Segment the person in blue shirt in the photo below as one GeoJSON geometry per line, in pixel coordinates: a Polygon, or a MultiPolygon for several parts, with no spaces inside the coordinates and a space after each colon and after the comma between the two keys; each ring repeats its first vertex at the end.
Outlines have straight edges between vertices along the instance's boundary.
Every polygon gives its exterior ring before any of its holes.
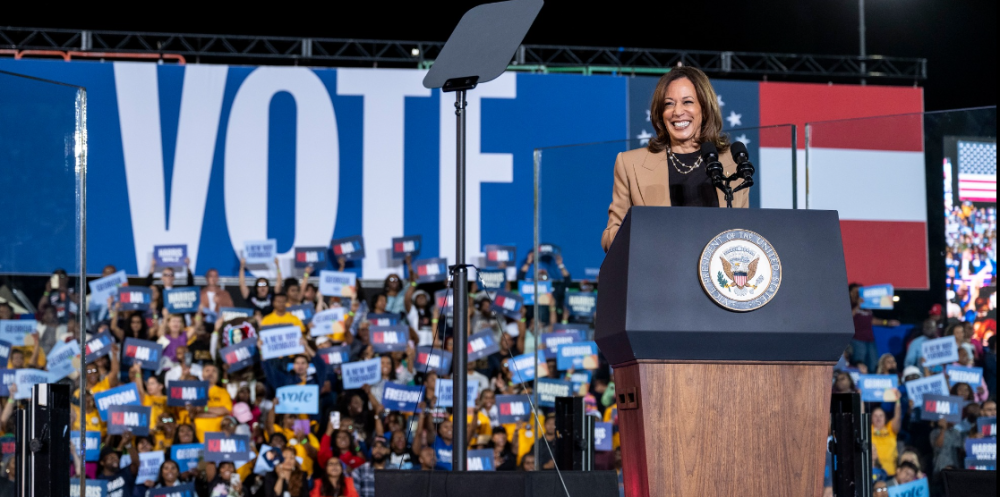
{"type": "Polygon", "coordinates": [[[923,322],[922,329],[922,335],[911,341],[904,362],[904,368],[912,366],[921,367],[920,360],[922,357],[922,344],[926,341],[938,338],[937,322],[932,319],[927,319],[923,322]]]}

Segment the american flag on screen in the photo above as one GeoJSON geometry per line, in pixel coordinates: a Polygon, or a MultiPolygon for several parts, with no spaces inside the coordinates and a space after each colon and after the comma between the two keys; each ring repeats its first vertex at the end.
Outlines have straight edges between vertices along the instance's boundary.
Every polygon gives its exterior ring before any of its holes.
{"type": "Polygon", "coordinates": [[[959,199],[977,202],[996,202],[997,196],[997,154],[996,143],[958,141],[958,167],[959,199]]]}

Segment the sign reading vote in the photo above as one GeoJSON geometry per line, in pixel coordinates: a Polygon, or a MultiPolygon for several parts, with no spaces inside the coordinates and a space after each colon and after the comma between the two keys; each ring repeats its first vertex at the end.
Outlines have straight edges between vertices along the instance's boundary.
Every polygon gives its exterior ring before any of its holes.
{"type": "Polygon", "coordinates": [[[298,318],[304,325],[308,325],[313,318],[315,311],[314,303],[308,302],[304,304],[288,307],[287,311],[298,318]]]}
{"type": "Polygon", "coordinates": [[[597,292],[590,292],[568,291],[565,297],[565,304],[571,316],[587,318],[593,318],[596,312],[597,292]]]}
{"type": "MultiPolygon", "coordinates": [[[[436,407],[440,407],[449,408],[454,406],[454,387],[453,380],[449,379],[437,378],[435,385],[435,397],[437,398],[436,407]]],[[[467,407],[474,407],[478,393],[478,384],[467,385],[467,407]]]]}
{"type": "Polygon", "coordinates": [[[124,287],[119,290],[117,297],[117,301],[121,304],[121,309],[125,311],[147,310],[151,302],[151,289],[144,287],[124,287]]]}
{"type": "Polygon", "coordinates": [[[276,398],[279,402],[275,405],[275,413],[282,414],[304,414],[313,415],[318,414],[319,404],[319,385],[292,385],[278,388],[276,391],[276,398]]]}
{"type": "Polygon", "coordinates": [[[485,268],[478,270],[479,289],[492,291],[502,289],[506,281],[506,272],[502,269],[489,269],[485,268]]]}
{"type": "Polygon", "coordinates": [[[205,444],[204,459],[209,462],[236,461],[245,461],[249,460],[254,456],[251,452],[249,436],[245,435],[235,435],[229,436],[224,433],[218,432],[205,433],[205,444]]]}
{"type": "Polygon", "coordinates": [[[523,305],[523,299],[518,295],[508,292],[498,290],[493,299],[491,309],[497,313],[513,319],[518,319],[523,305]]]}
{"type": "Polygon", "coordinates": [[[882,284],[863,287],[859,287],[859,296],[861,300],[860,306],[862,309],[885,310],[893,310],[893,303],[894,289],[892,284],[882,284]]]}
{"type": "Polygon", "coordinates": [[[304,352],[304,348],[301,342],[302,338],[301,330],[296,326],[282,326],[276,328],[265,330],[260,333],[260,338],[262,342],[261,355],[262,359],[266,360],[300,354],[304,352]]]}
{"type": "Polygon", "coordinates": [[[169,382],[167,390],[167,405],[173,407],[184,407],[188,405],[199,407],[207,405],[210,386],[209,382],[205,381],[188,381],[174,380],[169,382]]]}
{"type": "Polygon", "coordinates": [[[451,370],[452,357],[452,353],[441,349],[436,349],[429,346],[417,347],[417,371],[423,373],[430,371],[436,372],[439,376],[449,374],[451,370]]]}
{"type": "Polygon", "coordinates": [[[388,381],[384,386],[382,403],[385,409],[396,411],[411,413],[416,411],[417,406],[422,399],[423,386],[415,386],[399,385],[388,381]]]}
{"type": "MultiPolygon", "coordinates": [[[[69,342],[61,342],[51,349],[50,353],[47,356],[47,361],[46,365],[48,369],[50,382],[56,382],[67,376],[77,369],[73,364],[73,359],[81,356],[80,352],[79,343],[75,341],[69,342]]],[[[2,365],[7,365],[5,360],[2,365]]]]}
{"type": "Polygon", "coordinates": [[[325,296],[346,297],[354,296],[357,276],[355,273],[324,270],[319,273],[319,289],[321,294],[325,296]]]}
{"type": "Polygon", "coordinates": [[[605,452],[613,450],[613,425],[609,422],[594,422],[594,443],[596,451],[603,451],[605,452]]]}
{"type": "Polygon", "coordinates": [[[931,421],[936,421],[944,419],[952,423],[957,423],[961,421],[961,414],[964,403],[961,397],[955,396],[947,396],[931,394],[924,394],[922,398],[921,409],[921,419],[931,421]]]}
{"type": "Polygon", "coordinates": [[[448,270],[447,258],[433,258],[431,259],[421,259],[413,263],[413,269],[416,273],[418,283],[442,282],[447,280],[448,270]]]}
{"type": "Polygon", "coordinates": [[[888,488],[888,497],[930,497],[929,485],[927,478],[923,478],[908,483],[891,487],[888,488]]]}
{"type": "Polygon", "coordinates": [[[71,431],[70,437],[71,441],[76,448],[78,454],[84,455],[87,462],[94,462],[98,461],[101,447],[101,433],[97,431],[87,431],[85,434],[85,450],[81,452],[79,448],[80,438],[80,431],[71,431]]]}
{"type": "Polygon", "coordinates": [[[244,241],[244,249],[243,256],[247,264],[267,264],[272,262],[277,255],[276,239],[267,239],[269,240],[244,241]]]}
{"type": "Polygon", "coordinates": [[[392,238],[392,259],[397,260],[405,259],[406,255],[413,256],[419,254],[422,244],[422,235],[413,235],[411,236],[396,237],[392,238]]]}
{"type": "Polygon", "coordinates": [[[17,370],[13,369],[0,369],[0,397],[10,397],[9,385],[15,384],[17,370]]]}
{"type": "Polygon", "coordinates": [[[127,286],[127,278],[125,270],[122,270],[110,275],[89,282],[90,294],[90,301],[92,306],[98,306],[103,307],[106,303],[107,299],[117,294],[119,287],[127,286]]]}
{"type": "Polygon", "coordinates": [[[486,257],[485,264],[488,267],[499,267],[502,265],[508,265],[516,261],[516,247],[509,245],[487,245],[483,249],[486,257]]]}
{"type": "Polygon", "coordinates": [[[562,371],[570,369],[581,369],[594,370],[598,368],[598,350],[595,342],[590,341],[559,345],[557,351],[557,368],[562,371]]]}
{"type": "Polygon", "coordinates": [[[454,296],[450,289],[444,289],[435,292],[435,304],[439,311],[440,316],[447,316],[451,315],[454,301],[454,296]]]}
{"type": "Polygon", "coordinates": [[[16,369],[14,382],[17,387],[17,391],[13,398],[18,400],[25,399],[29,399],[31,396],[32,385],[50,383],[49,372],[35,369],[16,369]]]}
{"type": "Polygon", "coordinates": [[[981,417],[977,419],[977,427],[978,431],[981,435],[985,437],[996,436],[996,417],[981,417]]]}
{"type": "Polygon", "coordinates": [[[86,342],[84,351],[85,357],[85,363],[89,364],[104,356],[112,352],[112,346],[114,340],[110,333],[106,331],[96,335],[86,342]]]}
{"type": "MultiPolygon", "coordinates": [[[[534,281],[520,281],[518,285],[519,293],[522,298],[524,305],[535,305],[535,297],[534,299],[536,282],[534,281]]],[[[552,293],[552,282],[549,280],[537,281],[538,294],[544,296],[552,293]]],[[[538,300],[540,305],[547,305],[551,302],[542,299],[538,300]]]]}
{"type": "Polygon", "coordinates": [[[344,389],[352,389],[361,388],[364,384],[373,385],[379,382],[381,378],[381,358],[374,358],[369,360],[342,364],[341,370],[344,389]]]}
{"type": "Polygon", "coordinates": [[[165,306],[169,314],[181,314],[197,312],[200,304],[200,290],[196,287],[182,287],[178,288],[168,289],[163,292],[165,306]]]}
{"type": "Polygon", "coordinates": [[[177,244],[175,245],[155,245],[153,249],[153,256],[155,260],[156,266],[161,268],[168,267],[186,267],[185,261],[188,257],[186,244],[177,244]]]}
{"type": "Polygon", "coordinates": [[[494,471],[495,469],[493,449],[480,449],[478,450],[469,450],[466,457],[467,461],[466,467],[467,471],[494,471]]]}
{"type": "Polygon", "coordinates": [[[38,324],[36,320],[0,320],[0,340],[12,345],[17,346],[25,345],[25,340],[26,336],[36,331],[38,324]]]}
{"type": "Polygon", "coordinates": [[[370,326],[370,342],[373,348],[376,353],[383,353],[405,351],[408,344],[408,327],[405,325],[396,325],[392,326],[370,326]]]}
{"type": "Polygon", "coordinates": [[[499,351],[499,346],[494,339],[491,330],[487,329],[469,336],[467,348],[468,356],[468,362],[472,362],[482,358],[486,357],[499,351]]]}
{"type": "Polygon", "coordinates": [[[958,351],[957,343],[954,337],[949,336],[931,340],[927,340],[922,343],[922,355],[925,360],[924,367],[930,367],[943,364],[953,363],[958,361],[958,351]]]}
{"type": "Polygon", "coordinates": [[[176,444],[171,446],[171,460],[176,461],[182,472],[193,470],[197,468],[199,461],[203,456],[204,448],[203,444],[198,443],[194,444],[176,444]]]}
{"type": "MultiPolygon", "coordinates": [[[[86,482],[86,493],[85,497],[107,497],[109,480],[100,480],[88,478],[86,482]]],[[[80,478],[70,478],[69,495],[71,497],[80,497],[80,478]]],[[[169,488],[163,488],[166,490],[169,488]]]]}
{"type": "Polygon", "coordinates": [[[515,423],[519,421],[527,421],[530,417],[531,411],[529,397],[526,395],[498,395],[496,398],[496,404],[498,408],[498,422],[502,424],[515,423]]]}
{"type": "Polygon", "coordinates": [[[343,258],[346,260],[359,260],[365,258],[365,250],[363,238],[360,236],[353,236],[351,237],[331,240],[331,250],[336,258],[343,258]]]}
{"type": "Polygon", "coordinates": [[[318,312],[312,318],[310,333],[313,337],[332,335],[341,335],[345,332],[343,322],[347,312],[345,307],[338,306],[318,312]]]}
{"type": "Polygon", "coordinates": [[[922,405],[924,394],[948,395],[949,391],[947,383],[943,374],[938,374],[917,380],[909,381],[904,384],[906,388],[909,399],[913,400],[914,404],[918,406],[922,405]]]}
{"type": "Polygon", "coordinates": [[[997,440],[995,436],[984,438],[968,438],[965,443],[966,457],[982,460],[989,460],[996,461],[997,440]]]}
{"type": "Polygon", "coordinates": [[[972,387],[973,391],[983,382],[983,368],[977,367],[968,367],[947,365],[946,368],[946,374],[950,387],[960,383],[964,383],[972,387]]]}
{"type": "Polygon", "coordinates": [[[235,319],[245,318],[246,319],[252,318],[254,313],[253,309],[248,308],[224,307],[220,309],[220,314],[221,322],[225,323],[235,319]]]}
{"type": "Polygon", "coordinates": [[[108,408],[107,434],[121,434],[128,431],[137,436],[147,436],[149,432],[151,407],[136,405],[113,405],[108,408]]]}
{"type": "Polygon", "coordinates": [[[150,452],[139,453],[140,464],[138,473],[135,481],[136,485],[143,484],[147,481],[156,481],[160,467],[164,461],[165,455],[163,451],[152,451],[150,452]]]}
{"type": "Polygon", "coordinates": [[[578,342],[583,340],[582,334],[577,330],[568,330],[564,331],[549,333],[542,333],[541,340],[543,344],[546,358],[556,358],[559,346],[578,342]]]}
{"type": "MultiPolygon", "coordinates": [[[[536,378],[535,359],[534,353],[529,353],[516,356],[508,361],[508,367],[512,376],[512,382],[516,384],[532,381],[536,378]]],[[[540,357],[539,368],[543,377],[548,375],[548,368],[546,363],[544,357],[540,357]]]]}
{"type": "Polygon", "coordinates": [[[897,400],[896,390],[898,387],[898,378],[894,375],[860,375],[858,383],[862,396],[862,401],[867,402],[893,402],[897,400]]]}
{"type": "Polygon", "coordinates": [[[256,354],[256,344],[254,340],[246,339],[245,340],[225,348],[220,351],[221,356],[228,366],[228,371],[231,373],[242,370],[253,365],[256,354]]]}
{"type": "MultiPolygon", "coordinates": [[[[146,491],[145,497],[198,497],[193,483],[187,483],[169,487],[152,488],[146,491]]],[[[87,485],[90,485],[89,480],[87,485]]]]}
{"type": "Polygon", "coordinates": [[[573,396],[571,382],[567,381],[544,378],[540,378],[537,382],[538,396],[538,405],[542,407],[555,408],[555,399],[558,397],[568,397],[573,396]]]}
{"type": "Polygon", "coordinates": [[[123,365],[127,366],[131,366],[135,361],[139,361],[142,369],[153,370],[157,370],[162,354],[162,345],[155,342],[130,337],[126,337],[124,344],[124,354],[122,360],[123,365]]]}
{"type": "Polygon", "coordinates": [[[336,367],[338,368],[349,361],[350,347],[349,345],[343,345],[324,348],[317,350],[317,353],[328,366],[336,367]]]}
{"type": "Polygon", "coordinates": [[[294,247],[294,267],[300,269],[312,266],[315,268],[321,268],[327,266],[327,247],[321,246],[315,246],[311,247],[294,247]]]}

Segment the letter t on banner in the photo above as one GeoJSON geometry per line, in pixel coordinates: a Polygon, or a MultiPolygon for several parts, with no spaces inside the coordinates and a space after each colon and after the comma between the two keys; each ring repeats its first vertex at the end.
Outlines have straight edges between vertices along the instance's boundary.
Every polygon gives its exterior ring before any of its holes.
{"type": "MultiPolygon", "coordinates": [[[[463,316],[467,313],[468,299],[466,241],[466,111],[466,92],[501,76],[543,5],[543,0],[518,0],[480,5],[468,11],[462,18],[423,81],[425,88],[440,88],[442,92],[456,91],[456,139],[455,144],[456,170],[455,178],[456,192],[455,243],[456,251],[452,260],[456,261],[455,279],[454,315],[463,316]]],[[[455,323],[454,364],[460,365],[454,379],[455,396],[454,405],[466,405],[466,374],[463,366],[467,361],[468,324],[465,319],[457,319],[455,323]]],[[[467,467],[467,416],[454,416],[456,437],[452,459],[455,471],[465,471],[467,467]]],[[[442,201],[441,234],[446,231],[444,200],[442,201]]],[[[478,200],[473,210],[478,234],[478,200]]],[[[447,160],[442,137],[441,161],[447,160]]],[[[448,243],[442,235],[442,257],[448,243]]],[[[442,199],[448,186],[442,183],[442,199]]],[[[479,197],[477,183],[475,197],[479,197]]],[[[442,169],[442,182],[446,180],[442,169]]]]}

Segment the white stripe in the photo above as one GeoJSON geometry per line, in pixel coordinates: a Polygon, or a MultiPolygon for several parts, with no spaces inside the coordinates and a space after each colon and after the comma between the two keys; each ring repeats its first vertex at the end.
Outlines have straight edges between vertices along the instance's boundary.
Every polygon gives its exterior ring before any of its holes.
{"type": "Polygon", "coordinates": [[[859,150],[820,148],[811,148],[808,153],[808,196],[810,209],[838,210],[841,220],[902,221],[913,221],[926,222],[926,208],[925,161],[923,152],[859,150]]]}
{"type": "MultiPolygon", "coordinates": [[[[761,147],[756,184],[760,192],[760,208],[772,208],[791,209],[793,205],[792,200],[792,153],[790,148],[779,148],[761,147]]],[[[805,208],[806,175],[805,170],[805,150],[797,150],[798,178],[797,176],[798,189],[798,208],[805,208]]]]}

